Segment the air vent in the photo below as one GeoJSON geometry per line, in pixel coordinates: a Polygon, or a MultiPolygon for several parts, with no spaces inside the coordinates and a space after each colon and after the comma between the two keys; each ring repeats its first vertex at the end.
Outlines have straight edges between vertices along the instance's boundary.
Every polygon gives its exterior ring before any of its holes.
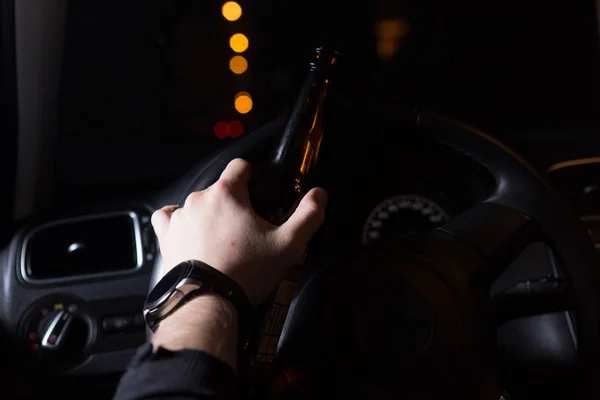
{"type": "Polygon", "coordinates": [[[130,272],[142,266],[143,260],[140,226],[137,215],[132,212],[122,212],[58,221],[43,225],[33,230],[26,236],[21,253],[21,272],[24,279],[31,283],[67,280],[88,275],[103,275],[130,272]]]}

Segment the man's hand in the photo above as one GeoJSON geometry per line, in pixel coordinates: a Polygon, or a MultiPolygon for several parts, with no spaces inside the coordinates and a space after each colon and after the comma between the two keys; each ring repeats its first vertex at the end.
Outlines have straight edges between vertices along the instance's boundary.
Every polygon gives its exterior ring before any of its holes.
{"type": "Polygon", "coordinates": [[[242,159],[235,159],[229,163],[217,182],[203,191],[190,194],[182,208],[167,206],[155,212],[152,217],[152,223],[158,237],[163,259],[163,274],[181,262],[192,259],[203,261],[237,281],[245,291],[253,305],[258,305],[274,290],[289,268],[300,262],[309,241],[324,220],[327,195],[323,189],[316,188],[306,194],[291,217],[281,226],[275,226],[260,218],[253,210],[249,199],[248,184],[251,174],[251,165],[242,159]]]}

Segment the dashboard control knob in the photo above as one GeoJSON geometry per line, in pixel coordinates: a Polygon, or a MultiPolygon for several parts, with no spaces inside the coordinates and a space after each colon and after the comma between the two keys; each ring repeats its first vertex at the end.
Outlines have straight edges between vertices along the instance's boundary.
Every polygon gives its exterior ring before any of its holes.
{"type": "Polygon", "coordinates": [[[96,340],[97,330],[95,320],[83,301],[69,296],[52,296],[42,299],[32,305],[22,319],[21,329],[23,341],[34,367],[43,369],[56,370],[67,370],[83,362],[89,355],[96,340]]]}
{"type": "Polygon", "coordinates": [[[62,310],[54,315],[50,324],[40,336],[42,336],[41,347],[48,349],[57,349],[61,347],[73,320],[73,316],[68,311],[62,310]]]}

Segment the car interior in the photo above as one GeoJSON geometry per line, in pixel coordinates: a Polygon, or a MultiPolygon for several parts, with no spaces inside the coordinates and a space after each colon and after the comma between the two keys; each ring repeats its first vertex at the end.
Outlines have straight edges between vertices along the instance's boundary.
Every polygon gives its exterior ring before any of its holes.
{"type": "MultiPolygon", "coordinates": [[[[134,353],[150,336],[142,311],[146,297],[159,278],[162,259],[151,221],[152,212],[167,204],[183,204],[190,193],[208,188],[232,159],[241,157],[258,166],[257,178],[269,168],[294,110],[316,48],[339,51],[341,62],[332,78],[315,181],[329,193],[326,221],[311,242],[293,298],[270,310],[267,324],[279,338],[265,345],[256,365],[249,366],[243,394],[249,398],[587,399],[600,397],[600,35],[600,1],[552,2],[537,0],[495,3],[466,0],[381,0],[352,3],[335,0],[320,2],[153,0],[0,0],[0,313],[3,398],[111,398],[134,353]]],[[[249,195],[258,202],[274,193],[257,185],[249,195]]]]}

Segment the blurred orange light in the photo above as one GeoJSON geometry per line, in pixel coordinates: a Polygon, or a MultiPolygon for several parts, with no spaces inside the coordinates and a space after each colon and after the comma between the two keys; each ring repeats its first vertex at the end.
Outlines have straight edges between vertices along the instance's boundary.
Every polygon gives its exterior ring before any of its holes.
{"type": "Polygon", "coordinates": [[[242,74],[247,71],[248,66],[248,62],[243,56],[237,55],[230,59],[229,66],[230,69],[233,73],[238,74],[242,74]]]}
{"type": "Polygon", "coordinates": [[[241,53],[248,49],[249,45],[249,41],[248,39],[244,34],[240,33],[235,33],[237,34],[232,35],[229,41],[230,46],[232,50],[238,53],[241,53]]]}
{"type": "Polygon", "coordinates": [[[225,19],[229,21],[235,21],[239,19],[241,17],[242,13],[242,9],[240,5],[236,2],[234,1],[227,1],[222,7],[222,14],[225,19]]]}
{"type": "Polygon", "coordinates": [[[252,109],[253,105],[252,98],[249,93],[245,92],[240,92],[236,94],[234,102],[235,108],[239,113],[244,114],[248,113],[252,109]]]}
{"type": "Polygon", "coordinates": [[[386,19],[378,21],[375,26],[375,32],[377,43],[377,51],[380,58],[384,60],[389,60],[394,56],[400,47],[402,39],[406,36],[410,29],[408,21],[402,17],[397,19],[386,19]]]}

